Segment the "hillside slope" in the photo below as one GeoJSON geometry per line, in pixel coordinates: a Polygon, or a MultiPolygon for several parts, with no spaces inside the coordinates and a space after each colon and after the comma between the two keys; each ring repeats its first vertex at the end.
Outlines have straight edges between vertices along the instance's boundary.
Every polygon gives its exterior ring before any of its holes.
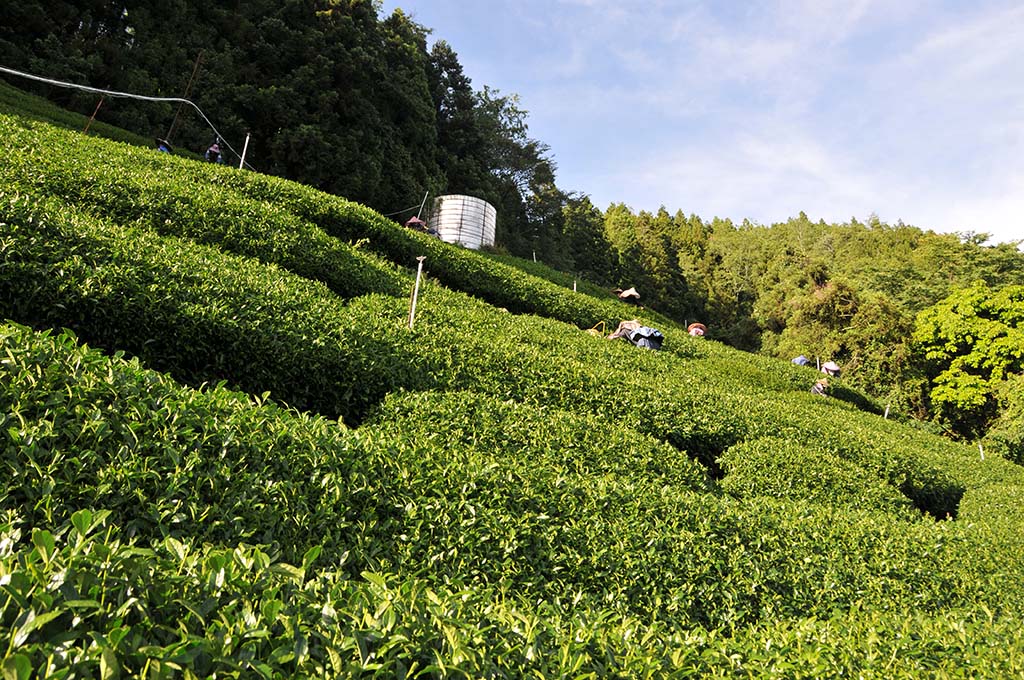
{"type": "Polygon", "coordinates": [[[361,206],[288,182],[93,139],[16,117],[0,116],[0,319],[0,425],[4,491],[0,519],[0,620],[13,632],[3,666],[14,678],[67,671],[76,675],[474,677],[722,676],[829,677],[1010,676],[1024,672],[1021,503],[1024,478],[1019,467],[860,410],[855,392],[825,400],[808,394],[814,371],[730,350],[651,317],[667,336],[663,352],[650,352],[582,332],[602,320],[612,327],[633,308],[581,294],[472,253],[402,229],[361,206]],[[416,255],[427,257],[414,328],[408,329],[408,296],[416,255]]]}

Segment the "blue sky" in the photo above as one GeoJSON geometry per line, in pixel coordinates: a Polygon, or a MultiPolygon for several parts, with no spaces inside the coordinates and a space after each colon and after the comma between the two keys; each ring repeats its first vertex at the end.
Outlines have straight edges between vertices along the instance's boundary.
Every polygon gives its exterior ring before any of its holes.
{"type": "Polygon", "coordinates": [[[811,219],[840,222],[871,217],[939,231],[990,232],[994,242],[1024,239],[1024,3],[993,0],[774,0],[770,2],[687,0],[382,0],[382,17],[399,7],[454,48],[475,89],[488,85],[504,94],[518,94],[528,117],[530,135],[550,145],[561,189],[586,192],[600,209],[621,201],[635,210],[668,209],[767,225],[806,212],[811,219]]]}

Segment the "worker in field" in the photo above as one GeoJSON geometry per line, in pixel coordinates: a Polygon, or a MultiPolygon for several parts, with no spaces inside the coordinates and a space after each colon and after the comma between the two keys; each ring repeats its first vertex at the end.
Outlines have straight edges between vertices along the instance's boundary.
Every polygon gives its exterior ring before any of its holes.
{"type": "Polygon", "coordinates": [[[417,216],[413,216],[405,222],[405,227],[412,229],[416,231],[425,232],[427,231],[427,223],[421,219],[417,216]]]}
{"type": "Polygon", "coordinates": [[[617,288],[613,292],[619,300],[628,304],[639,306],[640,295],[639,294],[635,287],[631,287],[625,290],[617,288]]]}
{"type": "Polygon", "coordinates": [[[834,361],[829,361],[824,363],[821,367],[821,372],[825,374],[830,377],[840,377],[840,367],[834,361]]]}
{"type": "Polygon", "coordinates": [[[657,350],[661,349],[664,338],[663,334],[657,329],[643,325],[638,319],[621,321],[617,329],[609,335],[608,339],[624,338],[635,346],[648,349],[657,350]]]}
{"type": "Polygon", "coordinates": [[[820,396],[828,396],[830,387],[829,382],[827,378],[823,378],[816,381],[810,390],[813,395],[820,396]]]}
{"type": "Polygon", "coordinates": [[[173,149],[169,141],[161,138],[156,138],[157,150],[163,153],[172,153],[173,149]]]}
{"type": "Polygon", "coordinates": [[[697,337],[702,337],[707,333],[707,328],[704,324],[697,322],[689,324],[687,328],[687,332],[692,336],[697,337]]]}
{"type": "Polygon", "coordinates": [[[210,162],[224,164],[223,155],[219,143],[219,138],[207,149],[204,156],[207,161],[210,162]]]}

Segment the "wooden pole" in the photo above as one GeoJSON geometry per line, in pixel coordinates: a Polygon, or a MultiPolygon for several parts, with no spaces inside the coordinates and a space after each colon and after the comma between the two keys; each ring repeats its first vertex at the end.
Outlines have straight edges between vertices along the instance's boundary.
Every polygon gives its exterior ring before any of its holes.
{"type": "Polygon", "coordinates": [[[87,133],[99,110],[106,96],[102,94],[92,114],[87,122],[85,127],[83,131],[83,135],[87,133]]]}
{"type": "MultiPolygon", "coordinates": [[[[188,99],[204,52],[202,48],[198,54],[194,66],[193,71],[188,82],[184,93],[182,99],[188,99]]],[[[170,142],[175,127],[177,123],[184,103],[180,101],[178,108],[165,137],[170,142]]]]}

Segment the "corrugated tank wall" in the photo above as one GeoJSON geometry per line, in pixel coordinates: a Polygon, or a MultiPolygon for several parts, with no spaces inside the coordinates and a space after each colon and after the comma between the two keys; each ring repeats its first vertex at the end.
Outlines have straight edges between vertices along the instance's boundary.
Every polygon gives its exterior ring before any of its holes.
{"type": "Polygon", "coordinates": [[[446,242],[459,244],[472,249],[479,249],[484,246],[493,246],[495,241],[496,209],[484,199],[463,195],[444,195],[435,198],[432,213],[428,221],[429,226],[437,231],[440,238],[446,242]]]}

